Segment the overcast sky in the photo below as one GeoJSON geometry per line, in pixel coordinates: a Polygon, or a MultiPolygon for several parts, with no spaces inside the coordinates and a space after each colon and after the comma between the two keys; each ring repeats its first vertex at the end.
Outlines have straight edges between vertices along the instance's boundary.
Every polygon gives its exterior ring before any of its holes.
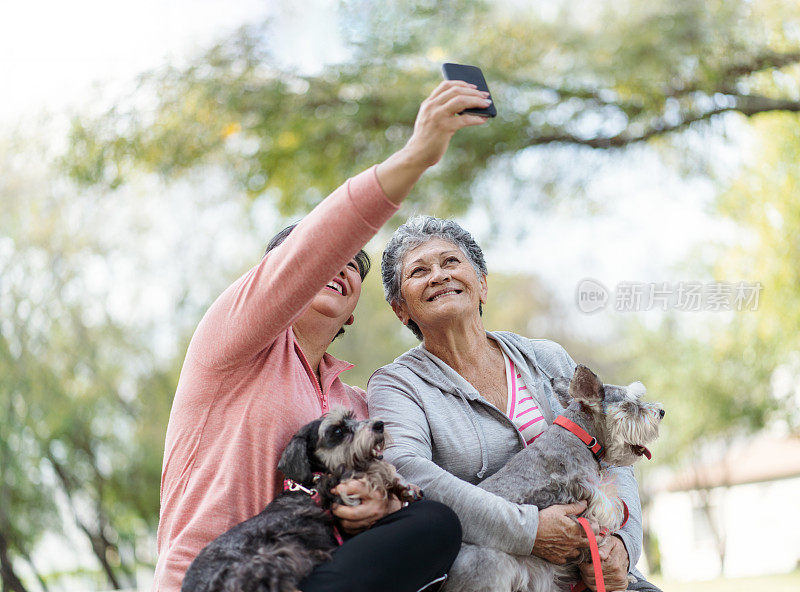
{"type": "Polygon", "coordinates": [[[33,115],[43,108],[56,111],[67,106],[78,106],[89,97],[93,83],[109,83],[129,80],[139,73],[168,61],[175,63],[197,54],[214,42],[227,36],[242,24],[258,22],[269,16],[280,20],[281,26],[276,30],[287,50],[283,55],[286,60],[310,69],[323,57],[339,56],[329,15],[335,0],[307,0],[295,3],[255,0],[28,0],[17,2],[2,0],[0,14],[0,84],[4,95],[0,103],[0,123],[13,123],[19,118],[33,115]]]}

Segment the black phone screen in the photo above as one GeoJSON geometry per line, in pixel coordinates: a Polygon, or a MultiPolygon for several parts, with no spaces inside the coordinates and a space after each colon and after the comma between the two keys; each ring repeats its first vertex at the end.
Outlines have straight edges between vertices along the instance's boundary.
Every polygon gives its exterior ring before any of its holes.
{"type": "MultiPolygon", "coordinates": [[[[477,86],[478,90],[490,92],[481,69],[475,66],[451,63],[444,63],[442,66],[443,77],[447,80],[461,80],[477,86]]],[[[473,108],[467,109],[462,113],[469,113],[481,115],[487,117],[495,117],[497,113],[491,93],[489,98],[493,101],[487,108],[473,108]]]]}

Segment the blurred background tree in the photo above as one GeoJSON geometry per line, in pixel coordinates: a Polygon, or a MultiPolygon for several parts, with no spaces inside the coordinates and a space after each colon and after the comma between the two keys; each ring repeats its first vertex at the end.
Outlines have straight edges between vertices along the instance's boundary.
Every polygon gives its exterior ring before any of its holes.
{"type": "Polygon", "coordinates": [[[676,422],[682,429],[672,431],[659,444],[674,460],[692,452],[699,453],[697,443],[759,429],[773,419],[790,431],[797,432],[800,376],[798,361],[800,320],[797,305],[800,300],[800,203],[797,198],[800,187],[800,118],[793,114],[771,114],[753,122],[754,158],[719,196],[715,204],[719,215],[735,223],[736,235],[731,243],[713,245],[713,265],[708,271],[713,280],[756,277],[761,285],[757,310],[731,315],[722,325],[714,319],[693,319],[691,324],[678,322],[674,315],[665,317],[657,328],[630,327],[630,352],[624,356],[627,368],[637,368],[635,374],[648,376],[648,386],[663,395],[666,405],[677,413],[676,422]]]}
{"type": "Polygon", "coordinates": [[[38,577],[42,587],[48,586],[32,560],[32,549],[46,532],[62,532],[65,515],[85,538],[105,577],[96,580],[101,587],[121,588],[135,586],[136,542],[155,528],[158,518],[158,500],[152,488],[159,482],[162,425],[169,412],[169,403],[177,376],[162,368],[148,353],[141,335],[115,320],[103,301],[109,290],[97,281],[105,276],[114,259],[113,249],[92,229],[103,217],[100,210],[93,208],[94,195],[78,196],[48,170],[54,160],[45,148],[10,140],[0,150],[0,201],[2,205],[0,269],[0,302],[3,310],[0,355],[3,412],[1,416],[3,472],[0,530],[4,585],[19,591],[10,557],[21,557],[38,577]]]}
{"type": "MultiPolygon", "coordinates": [[[[575,168],[576,161],[592,163],[594,149],[613,149],[663,137],[684,152],[686,144],[668,133],[690,129],[701,135],[725,133],[725,114],[732,112],[750,116],[767,111],[800,111],[797,89],[800,8],[795,2],[766,1],[680,0],[656,5],[638,0],[604,3],[581,0],[529,4],[408,0],[391,3],[375,11],[369,2],[354,0],[342,2],[338,17],[351,53],[347,62],[324,65],[319,73],[308,74],[279,66],[269,24],[243,28],[238,35],[217,45],[185,68],[167,67],[142,77],[138,92],[155,99],[155,104],[125,98],[94,118],[80,117],[74,121],[66,163],[74,179],[115,188],[135,172],[154,172],[172,179],[199,167],[218,166],[252,196],[269,193],[284,214],[304,213],[343,179],[384,158],[408,138],[419,103],[440,80],[439,65],[446,60],[482,65],[500,113],[492,124],[455,138],[447,159],[428,174],[409,201],[441,215],[463,213],[473,202],[492,212],[483,181],[500,174],[512,185],[515,206],[527,208],[578,193],[590,169],[575,168]],[[571,147],[551,154],[548,165],[534,171],[519,165],[527,153],[549,146],[571,147]]],[[[702,150],[691,154],[692,168],[704,168],[702,150]]]]}
{"type": "MultiPolygon", "coordinates": [[[[509,213],[521,220],[567,201],[587,210],[604,207],[586,189],[589,179],[610,164],[637,167],[635,148],[647,147],[679,174],[708,175],[719,189],[713,212],[737,230],[732,241],[706,246],[682,268],[709,281],[755,278],[763,284],[758,312],[722,315],[665,315],[656,322],[615,320],[611,332],[590,335],[544,280],[514,271],[490,269],[486,327],[554,339],[612,383],[642,380],[669,409],[667,428],[655,451],[658,462],[679,464],[707,444],[776,424],[798,431],[800,210],[798,204],[800,141],[800,5],[789,0],[562,2],[399,1],[374,9],[371,2],[348,0],[339,5],[336,22],[347,41],[348,59],[308,72],[284,65],[273,39],[275,22],[246,27],[183,66],[168,65],[140,77],[135,91],[106,106],[93,105],[73,118],[64,151],[36,137],[9,137],[0,142],[0,456],[0,572],[3,589],[18,591],[67,587],[70,574],[41,570],[34,551],[50,536],[64,542],[76,528],[93,557],[89,580],[96,588],[143,586],[136,569],[153,565],[152,538],[157,523],[159,474],[169,409],[188,340],[204,310],[226,285],[258,260],[268,238],[290,218],[300,217],[347,177],[384,158],[408,138],[420,100],[440,81],[439,64],[448,60],[482,65],[499,110],[497,120],[457,137],[446,158],[425,177],[404,209],[440,215],[470,215],[493,220],[509,213]],[[732,176],[719,175],[714,147],[730,144],[747,153],[746,164],[732,176]]],[[[374,270],[366,282],[354,325],[334,345],[334,353],[357,364],[343,379],[364,387],[371,372],[418,342],[393,318],[374,270]]],[[[380,238],[370,250],[378,263],[380,238]]]]}

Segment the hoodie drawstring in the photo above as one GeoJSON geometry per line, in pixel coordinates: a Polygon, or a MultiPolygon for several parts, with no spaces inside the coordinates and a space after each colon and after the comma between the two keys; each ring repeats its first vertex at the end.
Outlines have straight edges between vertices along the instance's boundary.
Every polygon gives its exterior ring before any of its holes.
{"type": "Polygon", "coordinates": [[[488,455],[485,434],[481,425],[476,421],[475,412],[460,389],[457,389],[456,391],[461,400],[466,407],[468,416],[478,437],[478,441],[481,453],[482,466],[480,470],[476,475],[477,478],[482,479],[483,478],[488,467],[488,455]]]}

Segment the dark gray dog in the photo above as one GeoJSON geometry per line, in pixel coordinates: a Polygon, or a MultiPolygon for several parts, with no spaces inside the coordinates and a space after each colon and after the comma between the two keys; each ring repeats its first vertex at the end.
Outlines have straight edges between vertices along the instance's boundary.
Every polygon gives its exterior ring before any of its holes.
{"type": "MultiPolygon", "coordinates": [[[[532,445],[519,452],[499,471],[482,482],[479,486],[514,503],[535,505],[541,509],[557,504],[567,504],[589,499],[585,515],[590,520],[598,523],[602,531],[614,532],[622,525],[624,512],[622,501],[617,497],[612,475],[601,472],[599,462],[588,445],[567,429],[553,425],[532,445]]],[[[553,387],[565,410],[562,416],[577,425],[595,440],[593,448],[598,453],[600,445],[605,451],[604,462],[616,466],[631,465],[643,455],[651,455],[645,446],[656,438],[664,410],[660,404],[640,401],[646,389],[638,381],[627,387],[604,385],[586,366],[578,366],[571,380],[561,378],[553,380],[553,387]]],[[[556,565],[537,557],[511,555],[495,549],[464,544],[452,569],[444,590],[454,592],[558,592],[570,590],[570,585],[580,581],[578,564],[589,560],[588,549],[581,557],[563,565],[556,565]]]]}
{"type": "Polygon", "coordinates": [[[338,542],[330,507],[335,502],[357,506],[359,499],[346,497],[342,499],[330,493],[330,489],[346,478],[362,479],[370,489],[395,494],[404,502],[418,498],[418,490],[403,483],[398,477],[393,466],[381,459],[385,443],[383,421],[357,421],[349,410],[337,409],[300,429],[293,437],[282,455],[278,467],[288,479],[288,488],[274,500],[259,514],[227,531],[204,548],[190,565],[182,584],[182,592],[293,592],[298,584],[316,565],[329,559],[338,542]]]}

